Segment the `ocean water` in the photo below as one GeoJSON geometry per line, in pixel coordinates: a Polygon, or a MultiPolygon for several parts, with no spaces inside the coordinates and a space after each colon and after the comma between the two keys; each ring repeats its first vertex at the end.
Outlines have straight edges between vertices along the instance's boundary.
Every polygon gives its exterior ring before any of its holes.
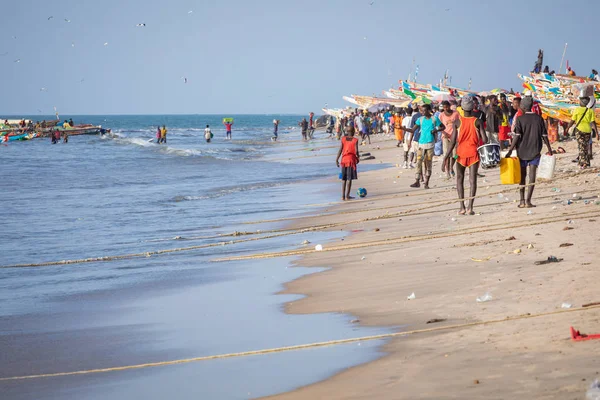
{"type": "MultiPolygon", "coordinates": [[[[309,144],[301,141],[297,125],[301,116],[277,115],[234,115],[233,140],[227,142],[221,116],[213,115],[165,116],[74,116],[75,123],[90,123],[112,129],[112,136],[71,136],[68,144],[51,144],[49,138],[0,145],[0,219],[3,233],[0,242],[0,266],[126,254],[226,242],[246,237],[217,237],[232,232],[283,228],[286,223],[243,224],[249,222],[303,215],[316,210],[310,204],[337,201],[339,187],[316,179],[338,175],[333,161],[337,145],[320,132],[309,144]],[[155,144],[156,126],[165,124],[169,131],[166,145],[155,144]],[[208,123],[216,136],[209,145],[203,140],[203,129],[208,123]],[[272,143],[272,119],[280,119],[279,140],[272,143]]],[[[306,343],[378,333],[384,330],[359,328],[349,323],[350,315],[286,315],[281,307],[299,296],[276,295],[284,283],[316,270],[290,268],[294,258],[218,263],[210,261],[223,256],[298,248],[304,239],[316,243],[344,238],[341,233],[309,233],[206,248],[157,256],[100,262],[30,268],[0,268],[0,345],[3,355],[0,377],[109,367],[306,343]]],[[[0,382],[3,398],[26,399],[41,398],[124,399],[142,395],[146,398],[164,398],[170,390],[178,390],[178,398],[243,399],[283,392],[319,380],[343,369],[378,357],[377,342],[273,355],[216,361],[80,377],[66,377],[27,381],[0,382]]]]}

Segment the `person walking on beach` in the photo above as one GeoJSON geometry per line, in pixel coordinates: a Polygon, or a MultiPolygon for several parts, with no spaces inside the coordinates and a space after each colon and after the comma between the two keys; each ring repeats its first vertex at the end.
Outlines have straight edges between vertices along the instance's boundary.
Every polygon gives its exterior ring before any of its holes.
{"type": "Polygon", "coordinates": [[[166,144],[167,142],[167,130],[166,125],[163,125],[162,129],[161,130],[161,143],[166,144]]]}
{"type": "Polygon", "coordinates": [[[516,125],[517,119],[524,114],[523,110],[521,108],[521,97],[517,96],[513,98],[512,105],[513,110],[515,110],[515,114],[514,114],[511,126],[511,132],[514,133],[516,125]]]}
{"type": "Polygon", "coordinates": [[[575,124],[575,134],[578,144],[579,156],[577,160],[581,169],[584,169],[590,167],[592,154],[591,144],[592,138],[592,132],[595,132],[597,138],[598,136],[598,129],[595,120],[595,113],[593,108],[595,104],[595,99],[588,97],[580,97],[580,106],[573,110],[572,118],[564,132],[568,132],[571,127],[575,124]]]}
{"type": "Polygon", "coordinates": [[[226,129],[226,140],[231,140],[232,136],[232,128],[233,122],[231,121],[224,121],[223,123],[226,129]]]}
{"type": "MultiPolygon", "coordinates": [[[[412,145],[413,140],[413,133],[408,132],[404,134],[403,143],[404,158],[404,162],[402,168],[406,169],[409,168],[409,152],[410,154],[410,168],[414,168],[413,160],[416,153],[412,145]]],[[[413,110],[409,107],[406,112],[406,116],[402,120],[401,128],[404,132],[406,130],[402,128],[412,128],[412,123],[411,125],[413,110]]],[[[417,144],[417,142],[414,143],[417,144]]]]}
{"type": "MultiPolygon", "coordinates": [[[[457,128],[460,123],[460,116],[458,112],[451,109],[450,101],[444,101],[441,103],[443,110],[439,116],[440,120],[446,127],[442,133],[443,149],[447,152],[451,145],[451,139],[456,132],[457,128]]],[[[454,174],[454,165],[456,161],[454,157],[444,158],[445,167],[446,177],[449,180],[454,174]]],[[[453,150],[453,156],[456,156],[456,151],[453,150]]],[[[472,99],[469,104],[473,104],[472,99]]],[[[470,110],[472,112],[472,105],[470,110]]]]}
{"type": "Polygon", "coordinates": [[[335,136],[336,140],[340,140],[340,139],[342,135],[342,126],[344,119],[340,117],[337,117],[336,120],[334,128],[335,132],[335,136]]]}
{"type": "Polygon", "coordinates": [[[336,164],[339,169],[341,164],[342,194],[342,200],[344,201],[354,199],[350,195],[352,185],[352,181],[357,179],[357,165],[359,161],[358,139],[354,137],[354,128],[348,127],[346,136],[341,139],[341,145],[338,151],[336,159],[336,164]],[[340,156],[342,157],[340,165],[340,156]]]}
{"type": "Polygon", "coordinates": [[[207,143],[210,143],[213,136],[213,133],[212,133],[210,128],[209,125],[206,125],[206,127],[204,131],[204,136],[207,143]]]}
{"type": "Polygon", "coordinates": [[[498,137],[501,151],[508,147],[509,135],[511,128],[509,122],[510,111],[510,107],[507,101],[507,96],[503,93],[498,97],[500,97],[499,108],[500,113],[499,132],[498,137]]]}
{"type": "Polygon", "coordinates": [[[487,99],[489,100],[489,104],[485,110],[486,124],[486,128],[487,136],[491,144],[492,143],[499,144],[499,130],[502,114],[498,105],[498,100],[496,96],[491,96],[487,99]]]}
{"type": "Polygon", "coordinates": [[[278,130],[279,120],[275,119],[273,121],[273,134],[272,141],[276,141],[278,137],[278,130]]]}
{"type": "Polygon", "coordinates": [[[305,117],[303,120],[298,124],[301,128],[301,132],[303,140],[306,141],[307,139],[307,135],[308,123],[305,117]]]}
{"type": "Polygon", "coordinates": [[[506,156],[507,158],[511,157],[512,151],[516,146],[518,156],[520,160],[521,171],[520,192],[520,199],[519,208],[529,208],[536,207],[531,202],[535,184],[537,168],[540,162],[542,146],[545,142],[549,155],[553,153],[549,142],[545,123],[542,117],[533,112],[532,113],[533,101],[532,97],[524,97],[521,102],[521,107],[525,113],[517,119],[515,130],[515,137],[510,147],[506,156]],[[529,184],[527,192],[527,198],[525,198],[525,187],[527,175],[529,175],[529,184]]]}
{"type": "Polygon", "coordinates": [[[442,172],[447,172],[450,159],[456,157],[457,192],[460,203],[459,215],[474,215],[473,207],[477,189],[477,182],[479,162],[478,148],[480,142],[487,143],[487,137],[481,121],[472,114],[474,102],[472,97],[464,97],[461,102],[461,106],[464,112],[464,116],[459,116],[458,125],[460,129],[453,129],[449,144],[446,150],[446,154],[442,163],[442,172]],[[465,172],[467,168],[469,169],[470,191],[470,196],[468,208],[465,208],[464,196],[464,182],[465,172]],[[458,142],[456,152],[454,149],[458,142]]]}
{"type": "MultiPolygon", "coordinates": [[[[367,135],[369,130],[368,121],[368,120],[364,114],[363,112],[361,115],[360,113],[358,117],[359,127],[359,133],[361,136],[363,146],[365,144],[366,144],[367,135]]],[[[369,139],[369,144],[370,142],[370,137],[369,139]]]]}
{"type": "Polygon", "coordinates": [[[403,119],[400,112],[397,112],[395,116],[394,115],[390,116],[389,122],[390,126],[390,129],[393,129],[397,144],[396,146],[399,147],[403,144],[404,138],[404,132],[402,129],[403,119]]]}
{"type": "Polygon", "coordinates": [[[415,127],[411,129],[405,128],[406,131],[413,132],[420,127],[420,136],[418,142],[419,144],[417,156],[417,161],[416,182],[409,186],[415,188],[420,187],[421,180],[424,174],[424,188],[429,190],[429,182],[432,172],[432,164],[436,134],[446,128],[437,117],[433,117],[430,103],[422,106],[423,112],[423,116],[418,119],[415,123],[415,127]]]}
{"type": "Polygon", "coordinates": [[[368,139],[368,144],[371,144],[370,138],[370,134],[372,127],[373,120],[372,122],[368,115],[364,115],[363,118],[362,132],[363,134],[363,142],[366,142],[368,139]]]}
{"type": "Polygon", "coordinates": [[[315,113],[311,112],[309,114],[309,118],[308,137],[309,139],[313,139],[314,132],[315,130],[313,118],[314,118],[314,114],[315,113]]]}

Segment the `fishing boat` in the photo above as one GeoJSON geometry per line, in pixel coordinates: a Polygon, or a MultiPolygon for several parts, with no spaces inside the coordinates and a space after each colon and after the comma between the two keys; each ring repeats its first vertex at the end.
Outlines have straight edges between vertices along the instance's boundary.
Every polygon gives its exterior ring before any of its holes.
{"type": "Polygon", "coordinates": [[[2,141],[11,141],[24,140],[28,140],[30,133],[22,133],[14,134],[12,133],[4,136],[6,137],[2,139],[4,140],[2,141]]]}
{"type": "Polygon", "coordinates": [[[59,131],[64,132],[71,136],[80,135],[93,135],[100,134],[104,129],[100,126],[96,126],[88,124],[83,125],[76,125],[73,127],[66,128],[62,127],[58,127],[54,129],[59,131]]]}

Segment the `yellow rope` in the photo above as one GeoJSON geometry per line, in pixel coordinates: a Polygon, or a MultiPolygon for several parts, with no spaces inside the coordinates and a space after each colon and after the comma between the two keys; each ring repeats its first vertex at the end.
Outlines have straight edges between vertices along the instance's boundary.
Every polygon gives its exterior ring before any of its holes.
{"type": "MultiPolygon", "coordinates": [[[[539,225],[563,221],[566,216],[570,219],[579,219],[600,216],[600,212],[597,210],[575,214],[563,214],[559,216],[547,217],[539,219],[534,222],[528,222],[506,225],[502,223],[488,225],[481,227],[474,227],[457,230],[452,232],[413,236],[404,236],[376,241],[365,242],[327,247],[320,251],[339,251],[344,250],[403,243],[421,240],[427,240],[457,236],[469,234],[493,231],[539,225]]],[[[283,257],[313,253],[318,250],[312,249],[301,249],[278,252],[266,253],[261,253],[223,258],[211,260],[213,262],[237,261],[241,260],[283,257]]]]}
{"type": "Polygon", "coordinates": [[[535,318],[565,313],[585,311],[600,308],[600,305],[595,306],[556,310],[548,312],[535,314],[527,314],[490,320],[442,326],[398,332],[353,338],[318,342],[313,343],[258,350],[231,353],[174,360],[105,368],[65,372],[30,375],[7,377],[0,378],[0,381],[10,381],[68,376],[122,371],[127,370],[174,365],[218,359],[259,355],[312,348],[384,339],[417,334],[459,329],[470,327],[490,325],[504,322],[535,318]]]}
{"type": "MultiPolygon", "coordinates": [[[[454,199],[452,200],[433,200],[413,204],[427,205],[423,207],[392,213],[356,220],[338,222],[299,228],[287,228],[260,232],[260,234],[266,234],[266,236],[255,237],[229,241],[169,249],[109,256],[93,257],[81,259],[53,261],[34,263],[30,263],[7,265],[0,266],[0,269],[7,268],[21,268],[53,266],[99,262],[105,262],[175,253],[249,242],[305,233],[354,224],[394,218],[407,215],[418,215],[446,211],[442,210],[431,211],[428,205],[438,203],[437,206],[442,206],[456,203],[462,199],[454,199]],[[420,213],[419,212],[427,209],[427,211],[420,213]]],[[[290,255],[302,254],[313,251],[308,249],[301,249],[280,253],[272,253],[275,254],[281,254],[285,253],[287,255],[275,255],[271,257],[278,257],[290,255]]],[[[238,232],[231,234],[218,235],[214,237],[237,236],[255,234],[254,232],[238,232]]],[[[491,196],[505,192],[502,191],[465,198],[464,200],[491,196]]],[[[219,261],[243,259],[244,256],[238,256],[243,258],[233,257],[229,259],[219,259],[214,261],[219,261]]],[[[577,215],[579,214],[563,214],[563,216],[577,215]]],[[[551,195],[547,197],[553,197],[556,195],[551,195]]],[[[269,257],[258,257],[261,258],[271,258],[269,257]]],[[[585,190],[579,192],[585,192],[585,190]]]]}

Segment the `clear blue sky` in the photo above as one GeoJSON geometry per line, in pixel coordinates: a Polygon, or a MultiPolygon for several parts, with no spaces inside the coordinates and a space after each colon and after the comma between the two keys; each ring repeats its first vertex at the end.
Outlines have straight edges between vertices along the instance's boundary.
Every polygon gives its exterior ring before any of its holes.
{"type": "Polygon", "coordinates": [[[469,0],[425,1],[369,0],[288,0],[205,0],[119,0],[94,1],[72,0],[14,0],[3,2],[0,41],[0,73],[3,83],[0,114],[52,114],[55,105],[61,114],[246,113],[304,113],[319,110],[326,102],[331,106],[345,106],[341,95],[380,93],[408,76],[414,56],[419,67],[419,82],[437,82],[448,68],[454,85],[466,87],[471,76],[475,90],[518,87],[517,72],[526,73],[532,68],[539,48],[545,49],[545,63],[558,70],[564,44],[569,43],[567,59],[579,75],[587,75],[600,61],[591,38],[600,8],[599,0],[571,0],[567,5],[552,0],[534,4],[521,0],[484,1],[469,0]],[[137,23],[146,23],[146,28],[136,28],[137,23]]]}

